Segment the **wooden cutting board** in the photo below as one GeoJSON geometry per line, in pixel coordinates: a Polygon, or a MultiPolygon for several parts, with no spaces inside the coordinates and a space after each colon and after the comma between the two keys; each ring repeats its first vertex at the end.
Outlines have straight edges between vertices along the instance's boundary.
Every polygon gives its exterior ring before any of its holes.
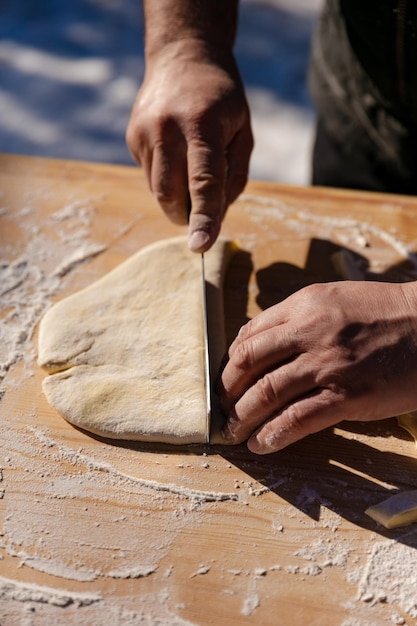
{"type": "MultiPolygon", "coordinates": [[[[365,516],[364,509],[396,491],[417,488],[417,457],[414,443],[393,419],[371,424],[349,422],[311,437],[279,453],[262,458],[249,453],[245,446],[172,448],[165,446],[109,443],[72,428],[49,407],[41,391],[42,372],[36,365],[37,323],[49,304],[91,283],[140,248],[159,239],[184,233],[184,229],[171,225],[160,212],[138,168],[3,155],[0,159],[0,374],[1,487],[0,512],[0,624],[73,624],[242,625],[369,625],[417,623],[416,526],[387,532],[365,516]]],[[[244,194],[230,209],[221,232],[237,241],[241,249],[230,267],[225,288],[227,333],[230,342],[244,321],[310,282],[340,280],[340,262],[349,274],[375,280],[408,280],[416,278],[417,200],[405,197],[284,186],[251,181],[244,194]]]]}

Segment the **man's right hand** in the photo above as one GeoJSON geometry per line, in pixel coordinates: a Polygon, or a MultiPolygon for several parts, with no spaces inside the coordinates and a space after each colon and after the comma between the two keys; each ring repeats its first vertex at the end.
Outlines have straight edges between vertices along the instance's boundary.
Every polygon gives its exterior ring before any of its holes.
{"type": "Polygon", "coordinates": [[[148,55],[145,78],[134,105],[127,131],[127,143],[136,161],[143,166],[151,189],[168,218],[179,225],[189,223],[189,245],[194,252],[207,251],[216,240],[228,205],[239,195],[246,183],[253,142],[249,111],[243,87],[231,49],[214,46],[201,38],[187,37],[166,43],[148,55]]]}

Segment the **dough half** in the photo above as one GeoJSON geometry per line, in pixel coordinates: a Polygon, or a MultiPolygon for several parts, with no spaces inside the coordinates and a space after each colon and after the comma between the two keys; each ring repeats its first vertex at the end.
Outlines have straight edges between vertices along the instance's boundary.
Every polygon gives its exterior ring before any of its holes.
{"type": "MultiPolygon", "coordinates": [[[[51,374],[43,380],[43,389],[48,401],[67,421],[80,428],[105,437],[182,444],[207,442],[209,437],[204,370],[202,300],[201,279],[201,256],[189,251],[185,236],[160,241],[143,249],[93,284],[56,304],[47,312],[40,324],[38,363],[51,374]]],[[[225,341],[222,286],[226,266],[234,248],[230,241],[221,238],[205,256],[206,281],[215,287],[208,292],[218,301],[209,303],[211,310],[217,311],[217,323],[214,337],[209,337],[214,360],[218,362],[225,349],[225,341]]]]}

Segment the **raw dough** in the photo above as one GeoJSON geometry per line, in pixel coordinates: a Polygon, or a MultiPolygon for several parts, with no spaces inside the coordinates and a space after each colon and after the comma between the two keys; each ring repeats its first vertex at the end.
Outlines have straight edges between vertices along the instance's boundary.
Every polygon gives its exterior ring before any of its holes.
{"type": "Polygon", "coordinates": [[[368,508],[365,513],[380,524],[389,529],[407,525],[417,521],[417,490],[412,490],[398,493],[378,504],[368,508]]]}
{"type": "MultiPolygon", "coordinates": [[[[385,527],[389,529],[407,525],[417,521],[417,490],[409,490],[411,491],[401,492],[396,494],[376,505],[370,507],[364,512],[370,517],[385,527]]],[[[398,424],[413,436],[417,446],[417,416],[415,411],[410,413],[401,415],[397,417],[398,424]]]]}
{"type": "MultiPolygon", "coordinates": [[[[201,256],[189,251],[184,236],[158,242],[143,249],[92,285],[54,305],[43,318],[40,326],[38,363],[50,373],[43,381],[43,390],[50,404],[67,420],[75,426],[105,437],[120,439],[143,440],[182,444],[207,442],[209,438],[204,375],[203,332],[201,274],[201,256]]],[[[217,328],[210,330],[211,367],[216,370],[225,349],[225,341],[222,286],[226,266],[235,246],[231,242],[221,238],[205,256],[205,270],[211,320],[215,322],[217,328]]]]}

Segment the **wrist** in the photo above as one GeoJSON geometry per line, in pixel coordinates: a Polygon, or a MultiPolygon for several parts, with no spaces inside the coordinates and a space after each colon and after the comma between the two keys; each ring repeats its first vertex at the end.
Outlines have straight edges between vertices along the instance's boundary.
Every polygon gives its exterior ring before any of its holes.
{"type": "Polygon", "coordinates": [[[144,0],[145,24],[145,55],[148,63],[167,49],[174,49],[186,46],[189,52],[210,57],[225,54],[229,56],[232,54],[237,24],[238,0],[202,0],[198,2],[190,0],[144,0]]]}

